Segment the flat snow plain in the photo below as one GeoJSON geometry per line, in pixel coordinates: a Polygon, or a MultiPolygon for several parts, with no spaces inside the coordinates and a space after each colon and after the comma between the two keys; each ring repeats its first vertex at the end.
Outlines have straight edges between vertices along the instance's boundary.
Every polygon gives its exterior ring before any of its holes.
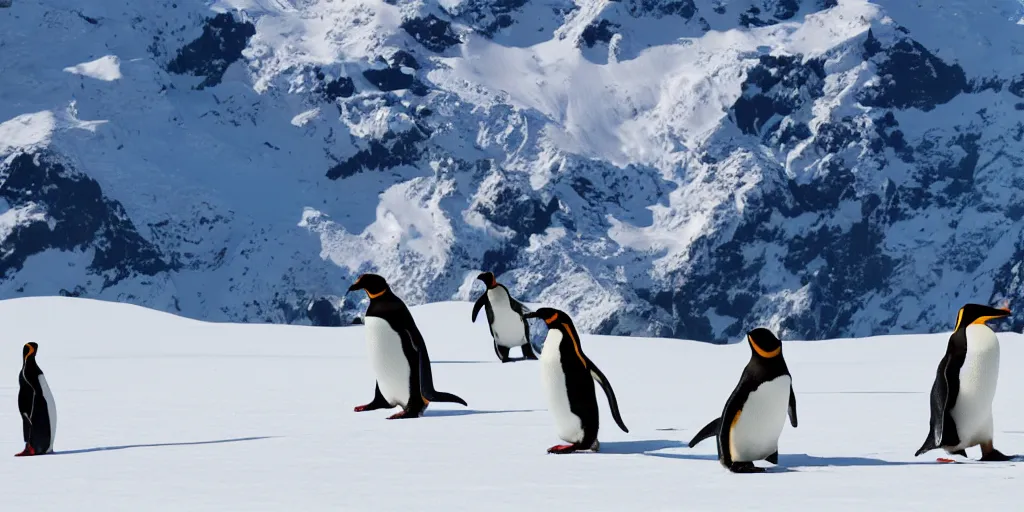
{"type": "MultiPolygon", "coordinates": [[[[2,510],[171,510],[252,511],[275,510],[637,510],[939,510],[1012,508],[1021,502],[1021,463],[937,464],[941,450],[913,458],[928,429],[928,392],[948,334],[819,341],[784,341],[784,354],[794,376],[800,424],[781,433],[780,464],[764,475],[733,475],[717,464],[713,439],[689,450],[684,443],[720,410],[750,355],[746,344],[716,345],[681,340],[582,336],[582,348],[610,378],[630,434],[616,429],[602,395],[601,453],[547,455],[546,448],[560,442],[545,404],[537,362],[497,363],[483,319],[471,325],[469,302],[438,303],[411,308],[428,342],[437,389],[460,394],[470,405],[434,404],[420,420],[387,421],[390,410],[354,414],[352,407],[370,400],[374,387],[361,326],[333,328],[205,323],[128,305],[69,298],[29,298],[0,301],[0,322],[3,326],[0,401],[0,483],[2,510]],[[16,402],[21,345],[28,340],[40,343],[38,361],[53,388],[59,421],[54,455],[15,459],[23,444],[16,402]]],[[[1023,375],[1024,335],[1001,332],[1002,364],[995,406],[996,445],[1009,455],[1024,452],[1023,375]]]]}

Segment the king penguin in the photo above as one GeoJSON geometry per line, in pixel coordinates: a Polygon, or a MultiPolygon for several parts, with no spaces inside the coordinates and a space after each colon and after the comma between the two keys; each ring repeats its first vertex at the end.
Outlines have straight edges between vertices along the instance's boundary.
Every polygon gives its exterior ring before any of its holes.
{"type": "Polygon", "coordinates": [[[471,321],[475,322],[481,307],[485,310],[486,315],[492,336],[495,351],[502,363],[510,361],[509,356],[510,347],[522,347],[523,359],[536,360],[537,356],[533,352],[530,340],[529,324],[524,315],[529,312],[523,305],[510,296],[508,289],[503,285],[497,282],[493,273],[485,272],[478,275],[477,279],[485,284],[486,290],[476,301],[473,307],[471,321]]]}
{"type": "Polygon", "coordinates": [[[941,448],[948,453],[966,457],[966,448],[981,445],[982,461],[1005,461],[1011,459],[994,448],[992,406],[997,384],[1000,360],[1000,349],[997,336],[984,322],[1011,315],[1009,309],[999,309],[977,304],[966,304],[959,311],[955,328],[948,341],[945,354],[939,363],[931,392],[930,428],[923,444],[914,456],[918,456],[933,449],[941,448]]]}
{"type": "Polygon", "coordinates": [[[55,404],[46,379],[36,361],[38,343],[30,342],[23,346],[23,365],[19,375],[18,407],[22,418],[25,447],[23,451],[15,456],[31,456],[51,453],[54,445],[57,419],[55,404]]]}
{"type": "Polygon", "coordinates": [[[787,412],[792,426],[797,427],[796,401],[792,386],[792,378],[782,354],[781,342],[769,329],[757,328],[747,333],[747,340],[752,351],[751,358],[741,374],[739,381],[725,405],[722,415],[705,426],[688,444],[691,449],[708,437],[717,436],[719,461],[726,468],[735,473],[756,473],[766,471],[754,465],[752,461],[765,460],[773,464],[778,464],[778,442],[785,423],[787,412]]]}
{"type": "Polygon", "coordinates": [[[594,384],[594,379],[601,385],[607,397],[613,418],[622,431],[629,432],[622,420],[611,384],[598,367],[582,352],[579,336],[570,317],[562,311],[546,307],[527,314],[525,318],[542,318],[549,329],[540,357],[542,379],[548,400],[549,410],[553,413],[559,437],[570,444],[552,446],[547,453],[564,454],[582,450],[598,450],[599,413],[594,384]]]}
{"type": "Polygon", "coordinates": [[[430,362],[425,342],[404,302],[392,292],[385,278],[375,274],[362,274],[348,291],[364,290],[370,300],[364,319],[364,324],[370,361],[376,376],[376,386],[374,398],[370,403],[356,407],[354,411],[359,412],[401,406],[403,410],[389,417],[389,419],[414,418],[421,416],[431,401],[466,404],[463,399],[453,394],[436,391],[433,386],[430,362]]]}

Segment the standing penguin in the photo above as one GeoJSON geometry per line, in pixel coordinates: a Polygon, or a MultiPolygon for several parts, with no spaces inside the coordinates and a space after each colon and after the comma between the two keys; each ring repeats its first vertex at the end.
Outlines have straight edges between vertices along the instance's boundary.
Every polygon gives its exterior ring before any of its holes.
{"type": "Polygon", "coordinates": [[[570,444],[552,446],[547,453],[565,454],[581,450],[598,450],[599,412],[593,380],[598,381],[607,396],[614,420],[624,432],[629,432],[621,418],[615,396],[609,381],[597,366],[582,352],[578,334],[570,317],[564,312],[550,308],[542,308],[527,314],[525,318],[542,318],[549,329],[541,354],[542,380],[547,394],[549,409],[554,415],[559,437],[570,444]]]}
{"type": "Polygon", "coordinates": [[[732,394],[726,402],[722,415],[705,426],[688,444],[691,449],[708,437],[717,436],[719,461],[725,467],[734,473],[748,473],[765,472],[764,468],[756,467],[752,461],[765,460],[773,464],[778,464],[778,443],[788,410],[789,419],[793,427],[797,427],[796,401],[792,386],[792,379],[782,353],[781,341],[768,329],[758,327],[746,335],[752,354],[732,394]]]}
{"type": "Polygon", "coordinates": [[[15,456],[30,456],[52,453],[55,436],[57,419],[55,405],[50,389],[44,376],[36,361],[38,343],[30,342],[23,346],[23,366],[19,375],[19,384],[18,405],[23,424],[23,436],[26,444],[24,450],[15,456]]]}
{"type": "Polygon", "coordinates": [[[375,396],[370,403],[356,407],[357,412],[400,406],[404,409],[387,419],[414,418],[421,416],[431,401],[467,404],[463,399],[453,394],[436,391],[433,386],[430,362],[425,342],[404,302],[392,292],[384,278],[375,274],[362,274],[348,291],[365,290],[370,300],[364,319],[370,361],[376,376],[375,396]]]}
{"type": "Polygon", "coordinates": [[[529,311],[523,305],[510,296],[508,289],[503,285],[497,282],[492,272],[485,272],[478,275],[477,279],[483,282],[486,287],[485,292],[478,298],[473,307],[471,321],[475,322],[480,309],[484,308],[492,336],[495,351],[502,363],[509,361],[509,352],[512,347],[522,347],[523,359],[537,360],[531,346],[528,320],[523,316],[529,311]]]}
{"type": "Polygon", "coordinates": [[[931,392],[931,411],[929,433],[915,456],[940,447],[948,453],[966,457],[965,448],[981,445],[982,461],[1005,461],[1011,459],[994,448],[992,406],[997,384],[1000,359],[1000,348],[996,334],[986,325],[986,321],[1010,316],[1010,311],[977,304],[967,304],[959,310],[956,326],[949,339],[945,353],[938,366],[931,392]]]}

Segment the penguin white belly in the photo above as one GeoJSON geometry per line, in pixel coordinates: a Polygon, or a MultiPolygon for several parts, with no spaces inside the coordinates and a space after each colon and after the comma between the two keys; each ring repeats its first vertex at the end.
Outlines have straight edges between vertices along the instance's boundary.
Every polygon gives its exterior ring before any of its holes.
{"type": "Polygon", "coordinates": [[[55,442],[55,438],[57,422],[57,418],[55,404],[52,394],[44,375],[40,374],[38,378],[43,397],[46,402],[50,425],[50,444],[46,453],[51,453],[55,442]]]}
{"type": "Polygon", "coordinates": [[[959,374],[960,386],[956,403],[951,411],[951,415],[956,425],[958,436],[961,442],[957,449],[961,449],[992,440],[993,434],[992,405],[997,386],[1000,356],[1000,350],[996,334],[985,325],[969,325],[967,329],[967,351],[965,360],[959,374]]]}
{"type": "Polygon", "coordinates": [[[791,377],[784,375],[763,383],[756,389],[750,393],[742,407],[739,417],[731,431],[729,449],[734,462],[751,462],[764,459],[778,450],[778,441],[785,423],[791,387],[791,377]]]}
{"type": "Polygon", "coordinates": [[[510,348],[518,347],[526,343],[524,327],[522,318],[512,309],[508,294],[499,288],[486,291],[494,318],[491,328],[492,333],[498,345],[510,348]]]}
{"type": "Polygon", "coordinates": [[[399,405],[404,408],[408,405],[410,392],[409,385],[411,370],[402,347],[402,340],[398,333],[394,331],[386,320],[371,316],[366,316],[364,320],[369,357],[379,387],[382,395],[392,405],[399,405]]]}
{"type": "Polygon", "coordinates": [[[570,443],[577,443],[582,441],[583,437],[582,420],[571,411],[564,372],[562,368],[559,346],[563,337],[561,331],[554,329],[550,329],[546,338],[540,358],[543,384],[546,392],[549,410],[554,415],[557,432],[561,439],[570,443]]]}

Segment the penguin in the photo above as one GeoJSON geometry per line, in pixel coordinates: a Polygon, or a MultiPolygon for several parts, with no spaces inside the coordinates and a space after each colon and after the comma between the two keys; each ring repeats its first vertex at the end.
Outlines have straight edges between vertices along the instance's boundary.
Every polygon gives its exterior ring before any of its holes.
{"type": "MultiPolygon", "coordinates": [[[[997,385],[1000,360],[1000,349],[997,335],[984,323],[990,320],[1007,317],[1012,313],[1007,309],[967,303],[959,311],[954,331],[949,338],[945,354],[939,363],[931,391],[930,427],[924,442],[914,457],[940,447],[948,453],[966,457],[966,448],[980,445],[983,461],[1006,461],[1011,459],[993,447],[992,405],[997,385]]],[[[939,459],[945,463],[949,459],[939,459]]]]}
{"type": "Polygon", "coordinates": [[[565,454],[583,450],[598,451],[599,413],[594,384],[594,379],[601,385],[607,397],[613,418],[622,431],[629,432],[621,417],[616,398],[609,380],[601,371],[582,351],[579,336],[570,317],[565,312],[545,307],[524,315],[527,318],[541,318],[549,329],[540,356],[542,379],[547,396],[549,409],[554,415],[559,437],[570,444],[557,445],[548,449],[548,453],[565,454]]]}
{"type": "Polygon", "coordinates": [[[23,365],[19,375],[19,384],[18,405],[23,424],[24,450],[15,456],[32,456],[52,453],[55,438],[57,419],[55,403],[45,377],[36,360],[38,344],[30,341],[23,346],[23,365]]]}
{"type": "Polygon", "coordinates": [[[784,427],[787,411],[792,427],[798,426],[795,394],[792,385],[792,378],[782,354],[781,341],[767,328],[757,328],[747,333],[747,340],[752,352],[750,360],[744,369],[734,390],[726,403],[721,416],[712,421],[699,431],[689,444],[691,449],[708,437],[717,436],[719,462],[726,468],[735,473],[758,473],[766,471],[752,463],[757,460],[765,460],[773,464],[778,464],[778,441],[784,427]]]}
{"type": "Polygon", "coordinates": [[[531,346],[529,324],[524,315],[529,312],[527,308],[510,296],[508,289],[503,285],[497,282],[493,273],[485,272],[478,275],[477,279],[485,284],[486,290],[476,301],[473,307],[471,321],[475,322],[480,309],[484,308],[492,336],[495,352],[502,363],[510,361],[509,352],[511,347],[521,347],[523,359],[532,360],[538,359],[531,346]]]}
{"type": "Polygon", "coordinates": [[[385,278],[375,274],[363,274],[350,286],[349,291],[364,290],[370,301],[363,319],[371,364],[376,376],[376,387],[374,397],[370,403],[355,407],[356,412],[401,406],[402,410],[387,419],[413,418],[420,417],[431,402],[441,402],[467,404],[463,399],[453,394],[434,390],[429,357],[425,342],[404,302],[392,292],[385,278]]]}

